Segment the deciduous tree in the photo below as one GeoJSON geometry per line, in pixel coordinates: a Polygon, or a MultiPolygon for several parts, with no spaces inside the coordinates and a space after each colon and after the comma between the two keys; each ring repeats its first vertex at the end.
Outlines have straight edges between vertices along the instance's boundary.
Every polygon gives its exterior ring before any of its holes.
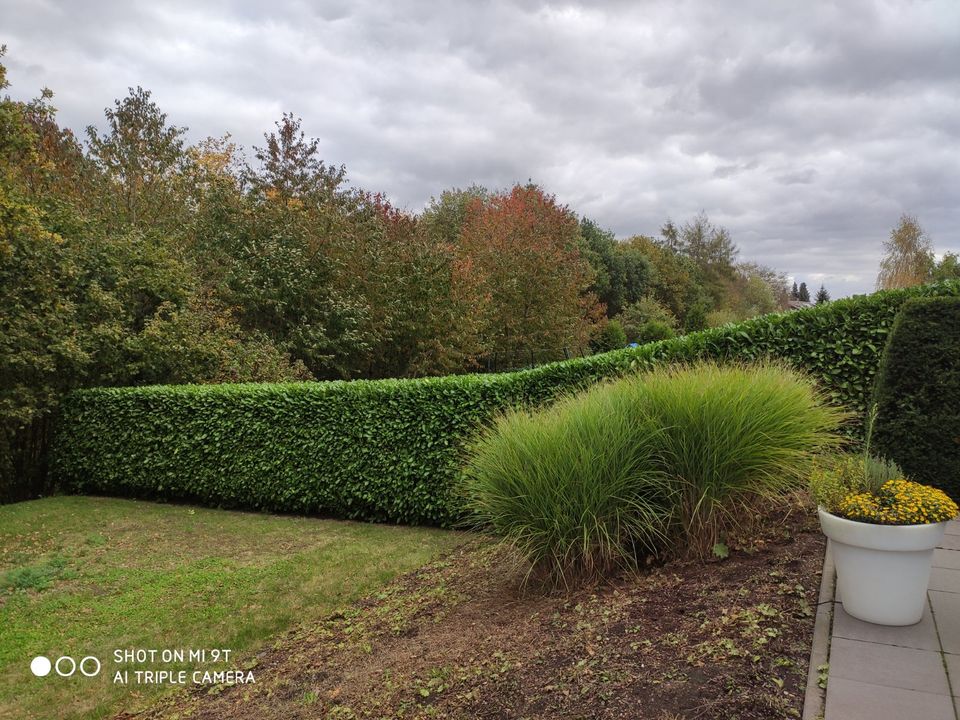
{"type": "Polygon", "coordinates": [[[100,172],[100,214],[108,230],[122,230],[126,225],[151,233],[180,226],[184,209],[178,201],[178,177],[186,158],[184,151],[184,136],[186,128],[168,124],[166,115],[152,99],[149,90],[130,88],[128,96],[116,101],[113,108],[105,108],[107,131],[102,133],[93,125],[87,128],[88,155],[100,172]]]}
{"type": "Polygon", "coordinates": [[[931,240],[914,216],[903,214],[895,228],[891,231],[889,239],[884,242],[884,256],[881,261],[877,282],[877,289],[901,288],[913,286],[929,281],[934,264],[934,259],[931,240]]]}
{"type": "Polygon", "coordinates": [[[602,310],[595,296],[586,291],[593,280],[593,271],[580,251],[579,227],[575,216],[538,187],[517,185],[508,192],[492,196],[488,202],[477,199],[470,204],[459,242],[454,270],[454,298],[469,298],[475,302],[472,313],[476,316],[483,347],[504,356],[531,350],[585,346],[602,310]]]}

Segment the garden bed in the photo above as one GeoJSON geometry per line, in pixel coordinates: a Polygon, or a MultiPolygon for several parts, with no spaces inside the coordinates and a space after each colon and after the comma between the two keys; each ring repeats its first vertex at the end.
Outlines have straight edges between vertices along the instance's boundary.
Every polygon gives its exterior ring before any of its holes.
{"type": "Polygon", "coordinates": [[[575,592],[546,594],[519,590],[519,571],[512,569],[503,552],[482,541],[474,542],[419,570],[403,576],[377,593],[320,622],[304,624],[256,655],[257,685],[182,692],[137,718],[361,718],[365,717],[514,718],[643,718],[673,720],[698,718],[761,719],[800,717],[824,544],[811,511],[796,509],[786,517],[774,515],[749,544],[732,542],[730,558],[702,563],[678,561],[575,592]]]}

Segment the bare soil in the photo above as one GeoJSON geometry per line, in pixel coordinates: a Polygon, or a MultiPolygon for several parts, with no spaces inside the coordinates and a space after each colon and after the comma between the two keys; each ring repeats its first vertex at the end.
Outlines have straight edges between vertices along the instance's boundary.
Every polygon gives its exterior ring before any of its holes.
{"type": "Polygon", "coordinates": [[[396,580],[381,591],[316,624],[304,625],[280,637],[250,661],[257,684],[195,689],[171,696],[145,712],[117,716],[144,720],[198,718],[214,720],[329,718],[602,718],[763,720],[800,717],[824,544],[811,512],[798,511],[769,518],[749,541],[730,540],[731,554],[726,560],[676,561],[574,591],[547,593],[521,587],[522,576],[505,551],[486,541],[473,541],[440,560],[396,580]]]}

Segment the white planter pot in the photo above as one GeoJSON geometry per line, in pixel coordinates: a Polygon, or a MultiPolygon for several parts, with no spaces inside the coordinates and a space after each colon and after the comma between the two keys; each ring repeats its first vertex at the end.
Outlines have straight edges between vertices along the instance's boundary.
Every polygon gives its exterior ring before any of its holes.
{"type": "Polygon", "coordinates": [[[879,525],[854,521],[836,516],[820,508],[819,517],[824,534],[831,540],[840,598],[845,611],[853,617],[876,624],[896,626],[913,625],[921,620],[925,604],[933,553],[945,533],[947,522],[919,525],[899,526],[879,525]]]}

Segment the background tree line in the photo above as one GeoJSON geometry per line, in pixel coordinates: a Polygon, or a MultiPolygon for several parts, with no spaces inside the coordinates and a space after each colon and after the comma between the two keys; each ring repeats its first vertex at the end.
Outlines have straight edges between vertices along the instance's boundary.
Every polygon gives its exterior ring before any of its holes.
{"type": "MultiPolygon", "coordinates": [[[[788,293],[784,276],[768,267],[738,261],[738,249],[727,231],[701,214],[678,226],[668,220],[657,236],[638,235],[623,241],[562,204],[532,183],[497,191],[478,187],[444,190],[418,214],[395,207],[381,194],[349,186],[344,167],[326,164],[294,115],[285,114],[249,157],[226,136],[188,145],[184,128],[172,124],[145,90],[137,88],[105,110],[104,131],[88,126],[82,138],[59,126],[49,90],[31,102],[0,99],[0,497],[42,487],[49,419],[63,393],[84,386],[408,377],[482,369],[490,357],[522,356],[531,349],[560,353],[564,348],[602,350],[737,320],[784,307],[788,293]]],[[[7,87],[5,68],[0,64],[0,89],[7,87]]]]}

